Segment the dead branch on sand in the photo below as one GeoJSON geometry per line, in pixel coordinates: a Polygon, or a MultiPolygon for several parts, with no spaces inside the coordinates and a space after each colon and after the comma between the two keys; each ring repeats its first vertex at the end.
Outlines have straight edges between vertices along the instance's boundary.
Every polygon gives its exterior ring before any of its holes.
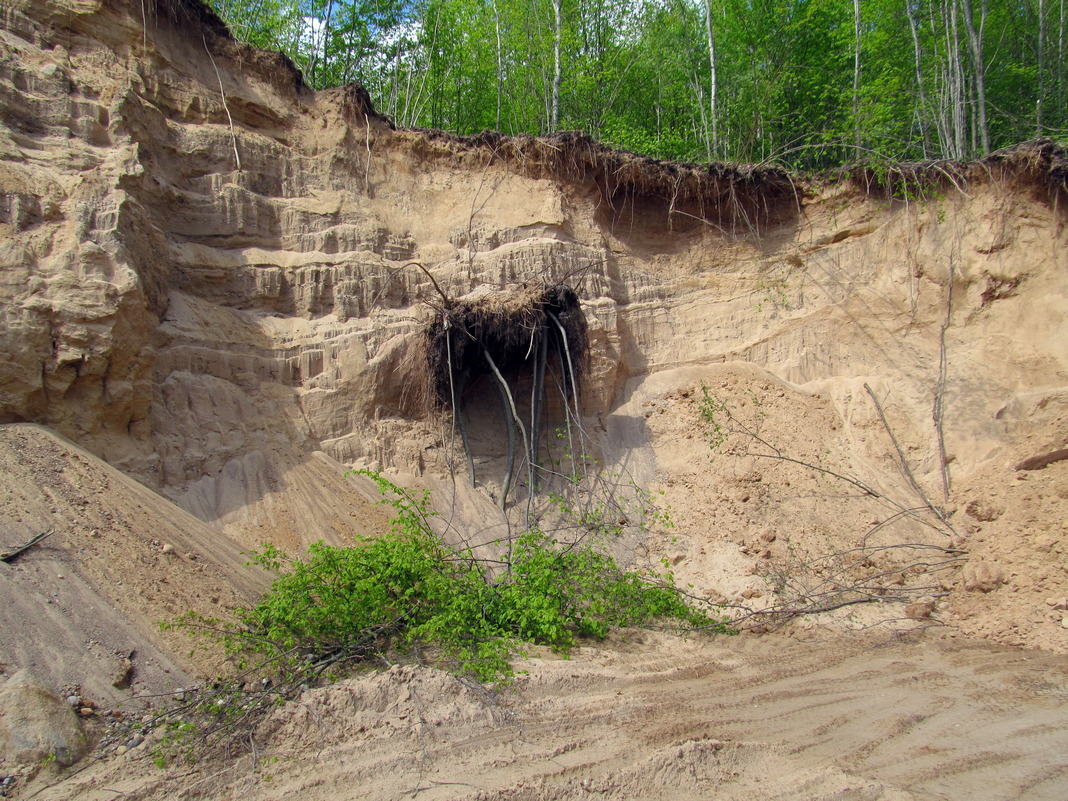
{"type": "Polygon", "coordinates": [[[747,456],[792,464],[846,484],[889,507],[892,513],[874,522],[862,536],[859,545],[808,558],[769,559],[760,570],[778,601],[762,608],[740,604],[728,605],[739,612],[731,621],[732,627],[763,632],[802,616],[826,613],[854,605],[892,602],[923,605],[908,616],[913,619],[927,619],[937,598],[945,595],[941,581],[930,577],[959,568],[966,559],[964,552],[952,546],[914,541],[873,545],[872,535],[894,522],[909,520],[951,539],[956,535],[945,511],[933,504],[918,482],[874,392],[865,384],[884,428],[890,438],[909,487],[920,503],[914,505],[903,501],[876,487],[874,483],[811,461],[788,455],[761,435],[759,426],[739,419],[727,403],[711,395],[706,386],[700,412],[709,427],[708,436],[713,451],[719,451],[733,437],[743,441],[742,452],[747,456]]]}
{"type": "Polygon", "coordinates": [[[0,553],[0,562],[10,563],[27,550],[36,545],[49,536],[54,533],[54,529],[51,529],[35,536],[27,542],[8,552],[0,553]]]}

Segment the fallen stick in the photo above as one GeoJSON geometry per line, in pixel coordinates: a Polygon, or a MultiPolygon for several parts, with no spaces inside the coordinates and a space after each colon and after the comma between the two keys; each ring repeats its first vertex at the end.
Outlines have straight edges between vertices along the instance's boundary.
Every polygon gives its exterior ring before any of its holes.
{"type": "Polygon", "coordinates": [[[55,532],[53,528],[43,533],[37,535],[24,544],[15,548],[14,550],[0,554],[0,562],[10,563],[25,551],[37,544],[55,532]]]}
{"type": "Polygon", "coordinates": [[[1025,459],[1017,464],[1014,469],[1017,471],[1030,471],[1043,469],[1049,465],[1062,460],[1068,459],[1068,447],[1025,459]]]}

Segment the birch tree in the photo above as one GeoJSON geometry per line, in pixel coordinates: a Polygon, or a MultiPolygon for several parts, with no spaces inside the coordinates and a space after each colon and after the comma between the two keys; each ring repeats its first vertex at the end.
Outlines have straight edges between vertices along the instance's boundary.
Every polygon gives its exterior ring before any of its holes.
{"type": "Polygon", "coordinates": [[[978,130],[981,140],[981,151],[984,156],[990,152],[990,142],[987,121],[986,96],[986,79],[983,55],[983,36],[987,14],[986,0],[980,0],[980,25],[976,29],[972,7],[972,0],[960,0],[963,11],[970,52],[972,57],[973,71],[972,79],[974,83],[977,104],[976,111],[978,118],[978,130]]]}

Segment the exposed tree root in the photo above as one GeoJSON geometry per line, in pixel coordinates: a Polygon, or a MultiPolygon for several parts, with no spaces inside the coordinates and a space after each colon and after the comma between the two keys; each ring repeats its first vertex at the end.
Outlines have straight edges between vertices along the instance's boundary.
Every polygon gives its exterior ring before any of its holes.
{"type": "MultiPolygon", "coordinates": [[[[568,286],[559,284],[495,294],[475,301],[453,301],[424,265],[412,262],[427,274],[444,303],[425,329],[426,359],[431,394],[438,406],[452,409],[454,431],[460,431],[472,486],[476,483],[473,456],[463,414],[465,396],[480,375],[490,376],[502,398],[509,441],[507,462],[500,502],[503,509],[515,482],[515,427],[521,432],[527,467],[528,500],[539,490],[539,452],[545,424],[545,384],[550,360],[557,361],[564,376],[562,387],[564,414],[570,440],[573,416],[577,421],[580,374],[588,349],[586,326],[576,293],[568,286]],[[526,373],[531,377],[529,440],[508,381],[526,373]]],[[[572,447],[571,459],[577,458],[572,447]]]]}

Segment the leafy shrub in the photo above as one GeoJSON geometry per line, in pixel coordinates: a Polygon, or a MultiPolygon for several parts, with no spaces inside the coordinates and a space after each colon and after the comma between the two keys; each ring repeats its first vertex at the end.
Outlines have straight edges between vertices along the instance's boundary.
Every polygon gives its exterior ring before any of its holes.
{"type": "Polygon", "coordinates": [[[672,585],[670,575],[628,573],[585,541],[561,543],[534,529],[516,538],[509,565],[452,549],[431,529],[428,496],[414,497],[379,475],[370,473],[396,512],[391,531],[375,538],[362,539],[349,548],[315,543],[304,557],[291,561],[271,545],[254,555],[254,562],[277,574],[268,593],[257,605],[241,612],[235,626],[188,616],[183,623],[223,639],[233,652],[299,670],[305,683],[337,663],[386,658],[391,654],[418,654],[430,647],[440,661],[458,671],[488,681],[510,676],[510,657],[525,643],[545,645],[565,654],[581,636],[604,638],[613,627],[646,625],[661,619],[685,627],[723,628],[704,611],[690,605],[672,585]]]}

